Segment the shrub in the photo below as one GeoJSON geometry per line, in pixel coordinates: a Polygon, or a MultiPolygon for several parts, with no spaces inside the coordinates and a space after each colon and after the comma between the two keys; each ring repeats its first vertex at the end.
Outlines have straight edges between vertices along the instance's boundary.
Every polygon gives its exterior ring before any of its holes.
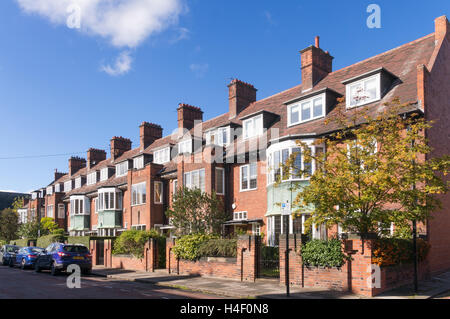
{"type": "Polygon", "coordinates": [[[152,238],[157,238],[161,237],[156,230],[145,231],[137,230],[129,230],[124,232],[115,240],[113,250],[113,255],[124,254],[130,254],[138,258],[144,258],[144,248],[146,243],[152,238]]]}
{"type": "MultiPolygon", "coordinates": [[[[374,242],[372,248],[372,263],[382,266],[391,266],[412,263],[413,261],[413,241],[409,239],[389,238],[385,239],[379,239],[374,242]]],[[[430,246],[428,242],[419,238],[417,241],[417,249],[419,262],[425,260],[428,254],[430,246]]]]}
{"type": "Polygon", "coordinates": [[[337,239],[330,240],[313,240],[306,243],[302,246],[301,253],[302,258],[305,265],[310,266],[333,267],[341,267],[344,263],[347,257],[343,252],[342,249],[341,241],[337,239]]]}
{"type": "Polygon", "coordinates": [[[81,244],[89,248],[90,246],[90,241],[91,237],[89,236],[71,236],[67,237],[67,243],[70,244],[81,244]]]}
{"type": "Polygon", "coordinates": [[[199,256],[204,257],[236,257],[237,251],[237,239],[229,239],[215,238],[201,243],[198,252],[199,256]]]}
{"type": "Polygon", "coordinates": [[[199,250],[202,243],[206,242],[212,239],[216,239],[219,237],[215,235],[211,235],[200,233],[185,235],[177,240],[173,249],[174,253],[176,257],[182,259],[195,261],[201,257],[199,250]]]}
{"type": "Polygon", "coordinates": [[[42,236],[37,239],[37,241],[36,245],[39,247],[45,248],[52,243],[57,242],[64,242],[65,237],[62,235],[56,234],[52,234],[50,235],[42,236]]]}

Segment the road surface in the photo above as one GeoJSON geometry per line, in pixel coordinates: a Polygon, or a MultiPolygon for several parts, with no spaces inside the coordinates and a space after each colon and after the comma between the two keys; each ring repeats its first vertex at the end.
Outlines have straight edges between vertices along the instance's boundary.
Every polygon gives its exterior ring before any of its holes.
{"type": "Polygon", "coordinates": [[[195,292],[191,292],[178,289],[158,286],[150,284],[116,280],[92,276],[85,276],[81,277],[81,288],[68,288],[66,282],[68,278],[66,274],[60,274],[54,277],[47,272],[37,273],[33,270],[22,270],[18,268],[12,268],[5,266],[0,266],[0,299],[10,298],[15,299],[27,298],[32,299],[76,299],[81,298],[94,299],[98,298],[113,299],[216,299],[222,297],[195,292]]]}

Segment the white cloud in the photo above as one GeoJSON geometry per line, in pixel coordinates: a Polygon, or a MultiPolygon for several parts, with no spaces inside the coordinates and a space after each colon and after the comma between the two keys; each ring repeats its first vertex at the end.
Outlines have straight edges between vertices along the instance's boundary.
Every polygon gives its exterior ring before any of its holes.
{"type": "Polygon", "coordinates": [[[182,40],[189,39],[190,35],[190,31],[186,28],[179,28],[177,31],[177,36],[170,40],[169,42],[172,44],[173,44],[182,40]]]}
{"type": "Polygon", "coordinates": [[[124,51],[117,57],[114,63],[114,65],[102,65],[100,70],[112,76],[117,76],[125,74],[131,69],[131,65],[133,60],[131,56],[129,51],[124,51]]]}
{"type": "Polygon", "coordinates": [[[201,64],[191,64],[189,67],[192,72],[199,78],[203,77],[207,72],[209,68],[209,64],[205,63],[201,64]]]}
{"type": "Polygon", "coordinates": [[[71,12],[67,9],[76,5],[81,9],[81,31],[88,34],[101,37],[109,40],[111,44],[117,47],[127,47],[132,48],[136,47],[140,44],[148,37],[155,33],[159,32],[176,23],[179,16],[185,9],[184,4],[184,0],[15,0],[24,12],[31,14],[37,14],[48,19],[53,23],[61,25],[66,25],[71,12]]]}

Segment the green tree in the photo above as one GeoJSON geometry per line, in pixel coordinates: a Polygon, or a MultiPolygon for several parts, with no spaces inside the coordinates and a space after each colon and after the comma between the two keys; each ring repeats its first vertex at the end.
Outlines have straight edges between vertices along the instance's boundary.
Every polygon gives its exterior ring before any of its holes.
{"type": "Polygon", "coordinates": [[[21,224],[18,230],[18,235],[22,238],[37,238],[40,236],[45,236],[51,234],[60,234],[65,232],[55,223],[53,218],[46,217],[39,220],[35,218],[32,220],[24,224],[21,224]]]}
{"type": "Polygon", "coordinates": [[[59,229],[59,226],[55,223],[53,218],[47,217],[45,217],[41,219],[40,224],[40,228],[41,232],[40,235],[42,236],[46,235],[51,234],[56,230],[59,229]]]}
{"type": "Polygon", "coordinates": [[[9,241],[17,238],[17,232],[19,227],[18,214],[11,209],[11,208],[7,208],[0,211],[0,238],[9,242],[9,241]]]}
{"type": "Polygon", "coordinates": [[[16,212],[21,208],[24,206],[24,198],[22,197],[16,197],[13,202],[11,206],[12,210],[15,212],[16,212]]]}
{"type": "Polygon", "coordinates": [[[184,235],[192,233],[206,233],[210,234],[215,233],[221,233],[222,229],[222,224],[226,221],[227,216],[223,208],[223,203],[221,199],[216,196],[215,191],[211,194],[205,193],[198,189],[193,189],[183,188],[177,192],[173,199],[172,208],[167,210],[166,214],[170,219],[172,225],[175,226],[178,235],[184,235]]]}
{"type": "MultiPolygon", "coordinates": [[[[397,98],[390,103],[385,103],[383,112],[372,117],[369,109],[359,108],[345,112],[345,106],[337,106],[337,115],[326,123],[343,129],[326,137],[316,140],[315,145],[326,145],[325,154],[312,154],[307,145],[299,141],[296,143],[302,148],[305,162],[316,161],[317,169],[310,178],[310,184],[300,189],[293,203],[296,214],[308,213],[312,215],[307,221],[307,226],[314,224],[340,224],[345,230],[362,234],[378,232],[380,224],[394,223],[400,225],[404,225],[413,220],[424,222],[431,217],[431,213],[442,206],[436,195],[446,193],[449,188],[444,176],[448,174],[450,160],[448,155],[441,158],[423,159],[432,151],[424,132],[433,125],[415,114],[406,115],[404,111],[408,105],[400,103],[397,98]]],[[[283,169],[294,169],[294,155],[283,165],[283,169]]],[[[305,170],[297,174],[309,174],[305,170]]]]}

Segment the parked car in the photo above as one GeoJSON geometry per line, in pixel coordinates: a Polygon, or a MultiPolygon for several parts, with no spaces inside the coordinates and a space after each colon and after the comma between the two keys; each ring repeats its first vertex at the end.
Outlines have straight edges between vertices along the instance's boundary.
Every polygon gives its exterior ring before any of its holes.
{"type": "Polygon", "coordinates": [[[35,271],[39,272],[44,269],[49,269],[52,275],[56,275],[61,271],[65,271],[69,265],[74,264],[79,265],[83,274],[90,274],[92,269],[92,257],[87,247],[83,245],[66,244],[58,243],[52,243],[40,254],[38,256],[35,263],[35,271]]]}
{"type": "Polygon", "coordinates": [[[35,247],[23,247],[18,251],[10,264],[11,265],[12,263],[12,266],[18,265],[23,269],[27,268],[28,267],[34,267],[35,262],[39,254],[43,252],[45,248],[35,247]]]}
{"type": "Polygon", "coordinates": [[[0,263],[5,266],[8,265],[10,265],[12,259],[21,247],[14,245],[3,245],[0,249],[0,263]]]}

